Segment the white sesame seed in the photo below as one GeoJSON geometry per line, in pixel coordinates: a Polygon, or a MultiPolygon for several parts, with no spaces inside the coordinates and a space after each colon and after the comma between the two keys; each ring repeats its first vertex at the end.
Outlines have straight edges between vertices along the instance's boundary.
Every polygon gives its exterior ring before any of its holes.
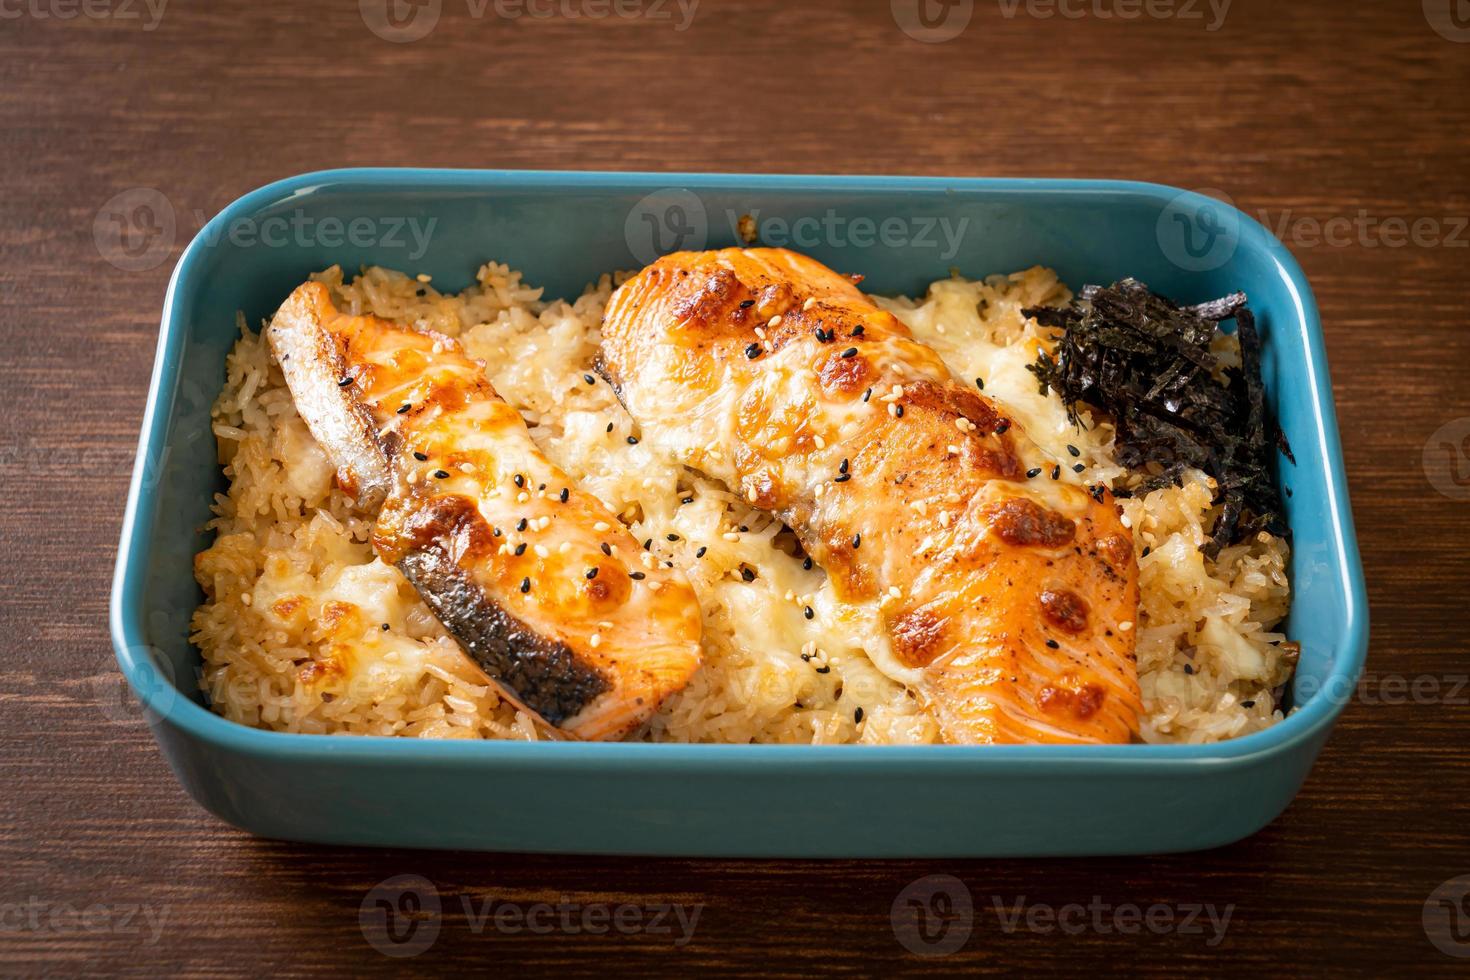
{"type": "Polygon", "coordinates": [[[758,493],[755,487],[752,486],[747,489],[746,496],[748,501],[753,504],[758,500],[758,493]]]}
{"type": "Polygon", "coordinates": [[[802,306],[802,311],[806,311],[815,305],[816,301],[814,297],[808,297],[804,302],[802,306]]]}
{"type": "Polygon", "coordinates": [[[725,541],[738,542],[740,539],[740,535],[734,532],[725,532],[722,536],[725,541]]]}
{"type": "Polygon", "coordinates": [[[782,315],[779,314],[772,316],[768,322],[768,326],[773,328],[779,326],[783,319],[782,315]]]}
{"type": "Polygon", "coordinates": [[[530,497],[526,491],[522,491],[517,494],[516,499],[518,503],[525,503],[529,501],[530,497]]]}
{"type": "Polygon", "coordinates": [[[534,553],[540,558],[544,559],[549,558],[550,554],[549,550],[543,545],[538,544],[534,546],[534,553]]]}
{"type": "Polygon", "coordinates": [[[817,449],[821,450],[826,448],[826,441],[822,436],[818,435],[814,437],[814,443],[817,449]]]}
{"type": "Polygon", "coordinates": [[[460,463],[458,469],[465,474],[471,474],[475,472],[475,469],[473,465],[469,463],[460,463]]]}
{"type": "Polygon", "coordinates": [[[958,455],[960,451],[957,446],[951,444],[946,447],[948,455],[958,455]]]}
{"type": "Polygon", "coordinates": [[[593,633],[589,641],[591,647],[595,648],[600,646],[601,638],[599,634],[593,633]]]}
{"type": "Polygon", "coordinates": [[[430,282],[432,278],[430,275],[423,273],[419,273],[416,277],[417,281],[422,283],[426,283],[430,282]]]}
{"type": "Polygon", "coordinates": [[[648,581],[647,585],[650,591],[657,592],[661,587],[661,583],[657,581],[648,581]]]}
{"type": "Polygon", "coordinates": [[[598,521],[594,526],[594,530],[598,532],[605,532],[610,529],[610,525],[606,522],[602,521],[598,521]]]}
{"type": "Polygon", "coordinates": [[[241,596],[241,602],[246,606],[251,606],[253,602],[253,595],[249,592],[244,592],[241,596]]]}
{"type": "Polygon", "coordinates": [[[565,554],[571,550],[571,543],[568,541],[563,541],[558,548],[558,554],[565,554]]]}
{"type": "Polygon", "coordinates": [[[1122,632],[1127,632],[1131,630],[1134,625],[1132,621],[1123,621],[1118,624],[1118,629],[1122,632]]]}
{"type": "Polygon", "coordinates": [[[889,596],[896,599],[901,597],[902,593],[898,586],[891,586],[888,591],[889,596]]]}

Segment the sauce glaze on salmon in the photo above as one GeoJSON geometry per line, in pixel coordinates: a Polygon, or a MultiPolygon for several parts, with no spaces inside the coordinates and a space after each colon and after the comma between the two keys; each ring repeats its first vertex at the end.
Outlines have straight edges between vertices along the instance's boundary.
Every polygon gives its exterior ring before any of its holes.
{"type": "Polygon", "coordinates": [[[1139,583],[1131,536],[1106,489],[1088,490],[1049,478],[1054,466],[997,404],[952,376],[936,353],[863,295],[851,280],[806,257],[783,249],[730,249],[666,255],[614,292],[604,319],[599,366],[651,444],[726,484],[752,504],[780,516],[827,573],[840,600],[877,605],[888,636],[875,639],[874,662],[923,697],[947,741],[963,743],[1121,743],[1134,738],[1141,708],[1134,649],[1139,583]]]}
{"type": "Polygon", "coordinates": [[[581,490],[538,449],[519,413],[496,393],[481,368],[452,338],[369,316],[350,316],[335,309],[326,286],[312,282],[298,287],[276,314],[266,332],[302,417],[337,469],[337,481],[376,522],[372,543],[377,553],[404,574],[467,653],[510,698],[568,734],[587,739],[617,739],[642,725],[666,697],[683,688],[700,663],[701,620],[697,600],[683,573],[651,562],[624,526],[597,498],[581,490]]]}

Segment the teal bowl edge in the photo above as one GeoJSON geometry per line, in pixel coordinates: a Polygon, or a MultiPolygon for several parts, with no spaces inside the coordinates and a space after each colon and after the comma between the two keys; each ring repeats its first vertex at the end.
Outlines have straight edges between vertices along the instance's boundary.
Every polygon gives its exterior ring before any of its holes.
{"type": "MultiPolygon", "coordinates": [[[[902,773],[905,777],[998,775],[1023,770],[1031,777],[1110,773],[1163,777],[1259,768],[1283,756],[1308,752],[1308,766],[1356,688],[1367,655],[1368,605],[1351,513],[1320,322],[1313,295],[1294,257],[1259,222],[1237,210],[1240,246],[1267,254],[1291,292],[1307,355],[1303,369],[1312,394],[1313,420],[1326,469],[1331,542],[1345,605],[1345,621],[1327,673],[1316,691],[1282,722],[1262,732],[1208,745],[1046,746],[825,746],[590,743],[438,742],[382,737],[329,737],[268,732],[227,721],[171,687],[146,655],[142,602],[145,556],[158,519],[143,481],[150,453],[162,444],[168,420],[161,412],[163,386],[178,369],[185,338],[179,305],[207,241],[232,222],[275,203],[343,183],[387,189],[492,188],[498,183],[584,190],[680,187],[764,190],[893,192],[946,190],[1031,191],[1079,195],[1122,194],[1219,207],[1219,202],[1168,185],[1114,180],[1082,180],[627,172],[439,170],[364,168],[314,172],[274,182],[242,196],[205,225],[179,258],[165,300],[160,335],[121,532],[109,612],[110,630],[119,668],[161,740],[183,739],[239,757],[275,763],[434,766],[482,765],[498,770],[567,775],[678,770],[734,776],[902,773]]],[[[695,852],[682,847],[664,853],[778,853],[780,848],[702,848],[695,852]]],[[[1066,853],[1040,846],[1034,853],[1066,853]]],[[[1201,839],[1197,847],[1226,842],[1201,839]]],[[[1295,794],[1293,785],[1276,812],[1295,794]]],[[[1254,825],[1226,839],[1252,833],[1254,825]]]]}

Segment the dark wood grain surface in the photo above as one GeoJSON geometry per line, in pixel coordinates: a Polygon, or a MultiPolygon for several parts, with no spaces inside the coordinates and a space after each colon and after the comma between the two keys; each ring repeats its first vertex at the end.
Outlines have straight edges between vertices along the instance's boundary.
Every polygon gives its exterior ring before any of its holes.
{"type": "Polygon", "coordinates": [[[1470,401],[1470,230],[1470,10],[1461,2],[1218,2],[977,0],[965,29],[944,43],[921,43],[901,31],[890,4],[698,0],[690,23],[673,3],[639,17],[567,17],[600,9],[597,0],[555,0],[550,18],[452,0],[426,38],[394,44],[368,30],[374,2],[286,3],[171,1],[159,17],[139,0],[0,0],[0,535],[0,971],[238,974],[475,970],[599,975],[619,966],[660,973],[1112,972],[1447,973],[1470,965],[1431,946],[1420,916],[1435,887],[1470,870],[1470,672],[1464,623],[1470,592],[1470,401]],[[1265,832],[1205,854],[1105,860],[734,862],[343,850],[255,840],[208,817],[180,791],[144,725],[113,725],[102,707],[117,679],[104,626],[115,542],[171,262],[202,220],[249,188],[304,170],[360,165],[1128,177],[1221,190],[1288,238],[1320,299],[1372,609],[1370,674],[1294,805],[1265,832]],[[485,902],[703,906],[692,935],[510,931],[476,919],[485,902]],[[1008,931],[995,905],[1086,905],[1231,909],[1223,939],[1201,932],[1008,931]],[[359,927],[359,906],[374,884],[403,873],[433,881],[446,912],[436,943],[412,960],[380,956],[359,927]],[[973,934],[952,956],[919,958],[896,939],[889,908],[908,884],[936,873],[960,878],[974,898],[973,934]],[[108,200],[138,187],[158,190],[178,214],[178,229],[151,269],[122,269],[93,229],[108,200]]]}

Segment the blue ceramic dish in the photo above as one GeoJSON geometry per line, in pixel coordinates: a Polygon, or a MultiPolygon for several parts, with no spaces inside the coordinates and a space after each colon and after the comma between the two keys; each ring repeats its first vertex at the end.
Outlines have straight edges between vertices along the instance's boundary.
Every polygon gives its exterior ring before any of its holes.
{"type": "Polygon", "coordinates": [[[1157,185],[1099,181],[394,170],[343,170],[295,177],[249,193],[213,219],[183,253],[170,284],[116,568],[110,623],[118,661],[179,780],[204,808],[260,836],[335,843],[496,850],[739,856],[996,856],[1166,852],[1210,847],[1245,837],[1275,819],[1296,793],[1358,679],[1366,653],[1367,611],[1317,310],[1301,271],[1283,246],[1252,220],[1210,198],[1157,185]],[[662,250],[736,244],[736,218],[750,213],[768,244],[788,244],[844,271],[865,272],[870,292],[913,293],[954,266],[976,275],[1047,263],[1073,286],[1132,275],[1181,300],[1198,301],[1244,288],[1261,323],[1267,393],[1297,459],[1280,467],[1294,539],[1294,605],[1285,630],[1302,643],[1291,716],[1266,732],[1206,746],[1024,747],[891,747],[451,742],[278,734],[235,725],[209,711],[197,689],[199,657],[187,640],[187,621],[202,596],[191,575],[212,493],[223,487],[208,418],[240,311],[257,324],[313,269],[374,263],[432,275],[441,289],[465,286],[484,257],[507,262],[554,295],[571,297],[603,271],[640,265],[662,250]]]}

